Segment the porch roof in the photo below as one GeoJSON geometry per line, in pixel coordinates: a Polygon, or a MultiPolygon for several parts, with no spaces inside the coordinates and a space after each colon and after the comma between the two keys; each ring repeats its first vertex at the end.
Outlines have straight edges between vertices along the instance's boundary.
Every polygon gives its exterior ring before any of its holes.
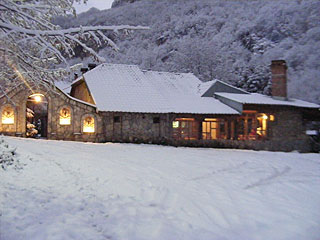
{"type": "Polygon", "coordinates": [[[223,97],[242,104],[246,104],[267,105],[289,106],[305,108],[320,108],[320,105],[313,103],[307,102],[302,100],[296,99],[290,98],[292,99],[284,100],[276,99],[269,96],[264,95],[256,93],[243,94],[231,93],[216,92],[215,95],[219,97],[223,97]]]}

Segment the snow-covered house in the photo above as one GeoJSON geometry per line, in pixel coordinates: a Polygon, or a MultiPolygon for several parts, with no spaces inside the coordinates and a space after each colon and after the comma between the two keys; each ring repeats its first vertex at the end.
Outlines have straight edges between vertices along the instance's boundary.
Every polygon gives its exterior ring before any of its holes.
{"type": "Polygon", "coordinates": [[[303,151],[309,151],[309,141],[305,131],[305,121],[311,120],[312,116],[319,115],[319,105],[295,99],[288,99],[286,95],[286,66],[284,61],[273,61],[272,65],[273,81],[272,91],[273,97],[249,93],[217,80],[204,83],[190,73],[175,73],[144,71],[134,65],[102,64],[89,70],[71,84],[69,94],[55,86],[53,88],[45,84],[40,86],[27,86],[23,83],[0,98],[1,110],[0,132],[5,134],[21,136],[33,135],[45,137],[49,139],[103,142],[110,141],[125,142],[163,143],[172,145],[247,148],[254,149],[281,150],[289,151],[295,149],[303,151]],[[36,129],[38,134],[30,134],[36,129]]]}

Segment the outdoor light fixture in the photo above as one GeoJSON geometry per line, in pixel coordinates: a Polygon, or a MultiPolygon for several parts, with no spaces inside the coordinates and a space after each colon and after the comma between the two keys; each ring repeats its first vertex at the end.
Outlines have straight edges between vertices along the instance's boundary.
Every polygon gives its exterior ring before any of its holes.
{"type": "Polygon", "coordinates": [[[38,103],[42,102],[42,98],[45,96],[42,94],[33,94],[29,97],[33,99],[33,102],[34,100],[37,104],[38,103]]]}
{"type": "Polygon", "coordinates": [[[34,97],[35,101],[39,103],[39,101],[40,103],[42,99],[41,96],[37,95],[39,96],[36,96],[34,97]]]}

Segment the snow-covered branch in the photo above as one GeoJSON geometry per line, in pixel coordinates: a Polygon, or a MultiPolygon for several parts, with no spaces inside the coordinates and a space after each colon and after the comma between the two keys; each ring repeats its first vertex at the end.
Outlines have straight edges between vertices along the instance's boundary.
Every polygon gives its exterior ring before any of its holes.
{"type": "Polygon", "coordinates": [[[115,32],[123,30],[146,30],[150,29],[148,27],[138,26],[121,25],[119,26],[94,26],[82,27],[74,28],[59,30],[40,30],[28,29],[19,27],[12,24],[8,24],[2,23],[0,21],[0,28],[14,31],[15,33],[19,33],[34,36],[61,36],[69,34],[75,34],[82,33],[82,34],[86,33],[90,33],[90,35],[92,31],[99,31],[104,30],[111,31],[115,31],[115,32]]]}
{"type": "Polygon", "coordinates": [[[74,2],[84,2],[87,0],[30,0],[26,1],[6,0],[1,0],[0,5],[0,51],[1,55],[0,64],[0,85],[4,88],[15,82],[28,81],[38,83],[43,80],[52,81],[70,76],[72,69],[67,60],[75,55],[74,47],[80,46],[83,51],[91,55],[99,62],[106,61],[94,50],[100,46],[109,45],[113,50],[118,50],[116,43],[109,38],[110,32],[118,33],[139,30],[145,30],[150,28],[139,26],[131,26],[127,25],[113,26],[91,26],[62,29],[51,22],[53,17],[75,12],[72,6],[74,2]]]}

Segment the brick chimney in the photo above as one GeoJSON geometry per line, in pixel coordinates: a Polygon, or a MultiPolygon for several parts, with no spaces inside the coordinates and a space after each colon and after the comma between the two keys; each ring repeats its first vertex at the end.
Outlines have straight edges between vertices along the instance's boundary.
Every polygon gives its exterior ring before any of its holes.
{"type": "Polygon", "coordinates": [[[287,98],[287,66],[285,60],[273,60],[271,64],[272,82],[271,93],[272,91],[272,96],[279,99],[286,100],[287,98]]]}

